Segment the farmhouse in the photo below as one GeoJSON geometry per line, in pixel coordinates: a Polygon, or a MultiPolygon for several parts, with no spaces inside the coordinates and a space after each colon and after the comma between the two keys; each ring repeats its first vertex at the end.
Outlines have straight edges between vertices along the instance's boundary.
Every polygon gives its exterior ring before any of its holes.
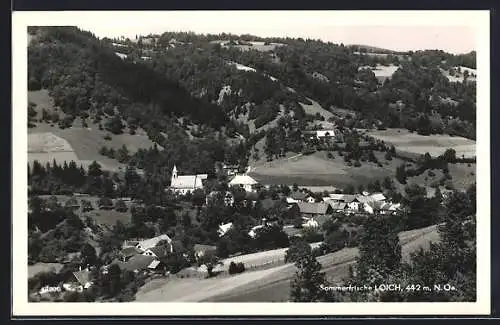
{"type": "Polygon", "coordinates": [[[131,247],[127,247],[121,250],[120,255],[122,261],[125,262],[129,260],[130,258],[134,256],[142,253],[143,252],[134,246],[129,246],[131,247]]]}
{"type": "Polygon", "coordinates": [[[135,247],[143,253],[154,247],[161,241],[166,241],[168,242],[167,246],[168,246],[167,250],[170,252],[173,252],[173,249],[172,240],[165,234],[159,236],[138,242],[135,247]]]}
{"type": "Polygon", "coordinates": [[[156,257],[154,258],[160,259],[166,256],[173,251],[172,246],[170,245],[167,245],[163,246],[156,246],[148,249],[142,253],[142,255],[156,257]]]}
{"type": "Polygon", "coordinates": [[[222,224],[219,227],[218,231],[219,237],[221,237],[225,235],[232,227],[233,225],[231,221],[230,223],[222,224]]]}
{"type": "Polygon", "coordinates": [[[67,291],[76,291],[80,292],[84,290],[85,289],[87,289],[93,284],[91,278],[91,274],[88,268],[86,268],[86,269],[75,272],[72,273],[72,279],[66,283],[63,284],[63,288],[67,291]]]}
{"type": "Polygon", "coordinates": [[[207,174],[187,175],[179,176],[178,171],[175,165],[174,165],[171,178],[171,183],[170,188],[173,192],[178,193],[184,195],[197,189],[203,189],[203,180],[206,180],[208,176],[207,174]]]}
{"type": "Polygon", "coordinates": [[[255,192],[257,188],[258,182],[254,179],[251,177],[247,175],[237,175],[229,182],[229,186],[237,186],[241,187],[246,190],[244,191],[251,192],[255,192]]]}
{"type": "Polygon", "coordinates": [[[302,202],[298,202],[297,204],[299,208],[300,212],[303,216],[303,217],[310,218],[320,215],[328,214],[332,212],[331,206],[323,202],[316,203],[302,202]]]}
{"type": "Polygon", "coordinates": [[[332,138],[336,137],[337,134],[335,130],[333,129],[325,129],[323,130],[318,130],[308,131],[304,131],[303,134],[311,139],[317,138],[315,139],[321,139],[328,138],[328,137],[332,138]]]}
{"type": "Polygon", "coordinates": [[[304,201],[308,196],[309,195],[305,192],[299,191],[295,191],[297,192],[293,192],[290,196],[292,198],[299,201],[304,201]]]}
{"type": "Polygon", "coordinates": [[[148,270],[153,270],[157,268],[161,263],[152,256],[142,255],[135,255],[126,262],[122,262],[118,260],[113,261],[112,264],[116,264],[123,270],[133,271],[133,272],[137,273],[141,271],[148,270]]]}

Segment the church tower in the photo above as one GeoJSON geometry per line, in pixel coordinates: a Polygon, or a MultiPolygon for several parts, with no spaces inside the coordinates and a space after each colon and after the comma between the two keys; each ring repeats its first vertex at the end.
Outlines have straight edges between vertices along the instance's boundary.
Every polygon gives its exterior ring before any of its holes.
{"type": "Polygon", "coordinates": [[[172,179],[174,179],[178,177],[178,174],[176,166],[174,165],[172,173],[172,179]]]}

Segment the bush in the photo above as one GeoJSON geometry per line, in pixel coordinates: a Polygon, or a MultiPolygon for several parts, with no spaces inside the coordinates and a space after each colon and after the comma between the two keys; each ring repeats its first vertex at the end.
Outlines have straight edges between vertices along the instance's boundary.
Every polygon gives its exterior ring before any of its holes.
{"type": "Polygon", "coordinates": [[[236,274],[241,273],[245,271],[245,268],[244,263],[237,263],[231,262],[229,266],[229,271],[228,269],[229,274],[236,274]]]}
{"type": "Polygon", "coordinates": [[[358,160],[354,162],[354,167],[360,167],[361,165],[360,160],[359,162],[358,160]]]}

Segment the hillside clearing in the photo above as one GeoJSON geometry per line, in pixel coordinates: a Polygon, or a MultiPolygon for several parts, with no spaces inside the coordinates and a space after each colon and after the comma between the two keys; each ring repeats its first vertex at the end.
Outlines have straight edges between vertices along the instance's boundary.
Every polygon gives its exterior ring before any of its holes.
{"type": "Polygon", "coordinates": [[[30,278],[36,275],[37,274],[44,272],[51,272],[51,271],[56,273],[60,271],[62,269],[63,265],[64,264],[56,263],[44,263],[40,262],[32,265],[28,265],[28,278],[30,278]]]}
{"type": "Polygon", "coordinates": [[[401,153],[416,154],[421,155],[427,153],[434,157],[438,156],[444,153],[447,149],[451,148],[455,150],[457,157],[461,158],[462,155],[467,158],[476,156],[476,141],[461,137],[438,134],[426,136],[420,135],[416,133],[411,133],[405,129],[388,129],[386,130],[364,130],[366,134],[390,144],[394,145],[397,151],[401,153]]]}
{"type": "Polygon", "coordinates": [[[155,144],[145,135],[133,135],[127,134],[111,135],[111,140],[105,140],[104,137],[108,132],[100,130],[96,127],[92,126],[88,128],[76,127],[61,129],[56,126],[51,126],[44,123],[39,123],[36,127],[28,129],[28,160],[32,163],[35,159],[42,163],[51,162],[55,159],[57,163],[68,162],[72,160],[86,167],[94,160],[100,163],[104,170],[116,171],[121,167],[125,166],[117,161],[101,155],[98,151],[104,146],[111,148],[118,149],[125,145],[131,155],[141,148],[145,149],[150,148],[155,144]]]}
{"type": "Polygon", "coordinates": [[[325,152],[317,152],[313,154],[301,156],[292,159],[284,158],[252,166],[249,175],[253,177],[263,184],[278,184],[293,185],[294,183],[304,186],[325,186],[342,187],[347,184],[366,184],[373,181],[374,177],[381,179],[394,176],[394,167],[403,162],[399,159],[395,158],[385,166],[385,160],[378,158],[383,164],[383,168],[368,162],[362,162],[361,167],[348,167],[341,156],[340,158],[335,151],[334,153],[335,159],[328,159],[325,152]]]}
{"type": "Polygon", "coordinates": [[[312,104],[310,105],[300,102],[299,103],[304,109],[307,115],[308,114],[315,115],[318,113],[322,116],[327,120],[334,115],[333,113],[325,109],[317,102],[309,98],[306,98],[312,102],[312,104]]]}

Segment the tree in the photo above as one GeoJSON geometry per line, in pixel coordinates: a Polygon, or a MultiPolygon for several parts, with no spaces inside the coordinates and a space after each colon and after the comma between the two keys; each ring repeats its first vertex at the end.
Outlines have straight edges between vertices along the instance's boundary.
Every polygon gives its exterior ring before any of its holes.
{"type": "Polygon", "coordinates": [[[325,273],[321,272],[321,264],[317,261],[315,257],[310,254],[306,254],[297,260],[295,263],[297,270],[291,285],[291,300],[294,302],[318,302],[333,301],[331,293],[324,289],[329,286],[326,280],[325,273]]]}
{"type": "Polygon", "coordinates": [[[128,162],[129,158],[129,152],[126,146],[124,144],[116,153],[116,157],[119,163],[124,163],[128,162]]]}
{"type": "Polygon", "coordinates": [[[412,184],[405,187],[406,196],[405,203],[409,210],[405,219],[405,230],[415,229],[432,225],[440,221],[439,218],[440,217],[439,212],[440,201],[427,198],[427,192],[425,188],[416,184],[412,184]]]}
{"type": "Polygon", "coordinates": [[[191,200],[194,205],[198,207],[202,206],[205,202],[205,198],[206,196],[203,190],[201,189],[197,189],[192,192],[191,200]]]}
{"type": "Polygon", "coordinates": [[[114,115],[114,116],[106,121],[105,125],[105,129],[109,131],[114,134],[121,134],[123,131],[124,125],[120,116],[118,115],[114,115]]]}
{"type": "Polygon", "coordinates": [[[97,262],[97,258],[96,251],[94,247],[87,243],[85,243],[81,249],[81,255],[82,263],[84,266],[89,265],[93,265],[97,262]]]}
{"type": "Polygon", "coordinates": [[[292,239],[292,241],[290,247],[285,253],[285,263],[292,262],[294,263],[304,257],[311,254],[311,248],[310,244],[306,242],[303,238],[299,237],[292,239]]]}
{"type": "Polygon", "coordinates": [[[407,175],[406,174],[405,166],[406,165],[402,164],[396,168],[396,178],[400,184],[406,184],[406,179],[407,175]]]}
{"type": "Polygon", "coordinates": [[[444,161],[448,162],[449,163],[455,163],[457,158],[456,157],[456,152],[455,150],[450,148],[445,151],[442,157],[443,157],[444,161]]]}

